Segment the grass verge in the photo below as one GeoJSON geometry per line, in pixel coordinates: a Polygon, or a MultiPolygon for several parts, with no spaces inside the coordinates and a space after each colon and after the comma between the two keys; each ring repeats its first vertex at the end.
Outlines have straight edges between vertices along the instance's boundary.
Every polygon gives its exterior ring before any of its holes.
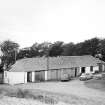
{"type": "Polygon", "coordinates": [[[105,79],[97,79],[99,80],[95,79],[90,80],[85,82],[85,86],[87,86],[89,88],[97,89],[101,91],[105,91],[105,79]]]}
{"type": "Polygon", "coordinates": [[[37,91],[35,95],[35,92],[33,92],[30,90],[15,89],[7,88],[0,88],[0,97],[2,98],[4,96],[14,97],[19,98],[32,99],[37,100],[44,103],[53,105],[58,103],[58,100],[54,99],[54,98],[38,92],[37,91]]]}

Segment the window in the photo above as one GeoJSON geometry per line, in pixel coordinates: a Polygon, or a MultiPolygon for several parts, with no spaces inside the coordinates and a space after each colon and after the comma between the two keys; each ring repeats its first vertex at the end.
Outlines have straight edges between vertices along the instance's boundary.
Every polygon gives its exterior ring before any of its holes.
{"type": "Polygon", "coordinates": [[[90,66],[90,71],[93,72],[93,66],[90,66]]]}

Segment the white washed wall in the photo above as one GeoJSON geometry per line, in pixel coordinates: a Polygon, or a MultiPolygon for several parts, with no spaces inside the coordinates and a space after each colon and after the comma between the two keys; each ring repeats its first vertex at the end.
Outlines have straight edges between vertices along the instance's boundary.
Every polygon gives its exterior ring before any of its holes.
{"type": "Polygon", "coordinates": [[[4,71],[4,83],[8,83],[9,79],[8,81],[8,71],[4,71]]]}
{"type": "Polygon", "coordinates": [[[5,79],[5,83],[14,84],[22,83],[26,83],[27,82],[26,79],[26,73],[24,72],[6,72],[5,76],[6,74],[5,79]]]}
{"type": "Polygon", "coordinates": [[[49,71],[45,71],[45,80],[48,80],[48,78],[47,75],[48,77],[47,72],[49,71]]]}
{"type": "Polygon", "coordinates": [[[32,82],[35,82],[35,72],[32,72],[32,82]]]}
{"type": "Polygon", "coordinates": [[[85,69],[85,73],[90,73],[91,71],[90,72],[90,67],[86,67],[85,69]]]}
{"type": "Polygon", "coordinates": [[[93,71],[90,70],[90,67],[86,67],[86,73],[95,73],[95,71],[99,71],[99,66],[93,66],[93,71]]]}
{"type": "Polygon", "coordinates": [[[105,65],[102,65],[102,71],[105,71],[105,65]]]}
{"type": "MultiPolygon", "coordinates": [[[[90,67],[85,67],[85,73],[95,73],[95,71],[99,71],[99,66],[93,66],[93,71],[90,70],[90,67]]],[[[81,72],[82,66],[81,68],[80,66],[80,74],[81,72]]]]}
{"type": "Polygon", "coordinates": [[[93,73],[95,73],[95,71],[99,71],[99,66],[94,66],[93,69],[93,73]]]}
{"type": "Polygon", "coordinates": [[[79,73],[81,73],[82,69],[81,71],[82,67],[79,67],[79,73]]]}
{"type": "Polygon", "coordinates": [[[24,83],[27,83],[27,72],[24,72],[24,83]]]}

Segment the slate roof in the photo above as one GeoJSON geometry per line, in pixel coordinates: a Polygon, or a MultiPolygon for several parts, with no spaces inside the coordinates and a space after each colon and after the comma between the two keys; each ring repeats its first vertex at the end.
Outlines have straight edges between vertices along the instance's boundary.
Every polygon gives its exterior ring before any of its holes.
{"type": "Polygon", "coordinates": [[[46,70],[47,69],[46,64],[47,64],[46,59],[47,58],[42,57],[44,58],[27,58],[19,60],[13,65],[9,71],[17,72],[24,71],[35,71],[46,70]]]}
{"type": "Polygon", "coordinates": [[[9,71],[14,72],[29,71],[34,71],[47,70],[48,68],[51,69],[58,69],[65,68],[80,67],[84,67],[93,66],[97,66],[98,63],[104,63],[104,62],[89,55],[85,55],[87,56],[67,56],[51,57],[47,57],[49,58],[44,57],[32,58],[27,58],[19,60],[15,63],[9,71]]]}
{"type": "Polygon", "coordinates": [[[50,56],[49,61],[49,69],[54,69],[65,68],[80,67],[96,66],[97,66],[98,63],[104,63],[104,62],[100,60],[95,58],[95,57],[88,55],[84,55],[86,56],[63,56],[51,58],[50,56]]]}

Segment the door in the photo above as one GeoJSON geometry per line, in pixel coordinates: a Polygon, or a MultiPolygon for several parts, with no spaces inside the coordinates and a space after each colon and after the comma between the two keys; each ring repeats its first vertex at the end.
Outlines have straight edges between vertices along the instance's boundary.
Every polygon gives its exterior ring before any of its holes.
{"type": "Polygon", "coordinates": [[[45,71],[36,71],[35,74],[35,80],[36,82],[45,81],[45,71]]]}
{"type": "Polygon", "coordinates": [[[32,72],[27,72],[27,82],[32,82],[32,72]]]}
{"type": "Polygon", "coordinates": [[[75,78],[77,75],[77,68],[75,68],[75,78]]]}
{"type": "Polygon", "coordinates": [[[103,64],[99,63],[99,71],[102,72],[102,65],[103,64]]]}
{"type": "Polygon", "coordinates": [[[57,71],[58,70],[51,70],[51,80],[57,80],[57,73],[58,75],[57,71]]]}
{"type": "Polygon", "coordinates": [[[60,80],[61,80],[61,70],[57,70],[57,79],[60,80]]]}

